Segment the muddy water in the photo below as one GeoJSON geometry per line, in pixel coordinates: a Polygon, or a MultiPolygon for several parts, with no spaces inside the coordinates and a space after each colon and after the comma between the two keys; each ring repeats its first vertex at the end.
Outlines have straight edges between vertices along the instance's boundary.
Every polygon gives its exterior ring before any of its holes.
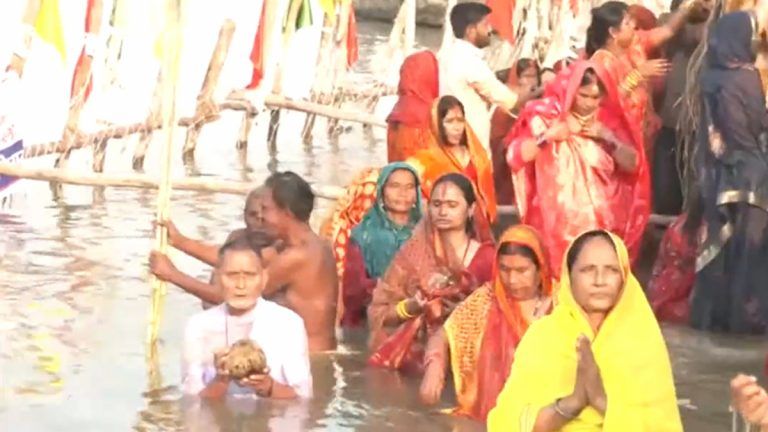
{"type": "MultiPolygon", "coordinates": [[[[199,302],[170,286],[162,324],[160,353],[156,362],[147,364],[143,345],[149,307],[150,289],[145,262],[152,244],[150,225],[154,212],[154,192],[123,189],[98,190],[71,186],[55,189],[44,183],[29,183],[25,201],[0,214],[0,424],[8,431],[121,431],[125,430],[276,431],[330,430],[335,431],[480,431],[483,425],[454,419],[420,407],[416,400],[417,380],[365,367],[364,334],[348,334],[338,353],[313,358],[316,397],[309,403],[231,402],[224,404],[205,404],[183,400],[178,389],[182,332],[185,319],[200,310],[199,302]]],[[[325,140],[319,123],[317,137],[312,146],[303,146],[296,135],[303,118],[293,114],[283,116],[276,154],[269,154],[264,143],[264,122],[254,130],[245,169],[234,149],[238,119],[230,115],[204,130],[198,152],[198,168],[202,175],[261,183],[269,169],[294,170],[321,184],[344,184],[360,167],[385,161],[382,130],[367,134],[358,126],[351,126],[336,143],[325,140]]],[[[687,431],[727,431],[731,420],[727,410],[727,381],[736,371],[760,372],[766,347],[761,339],[701,334],[684,328],[664,328],[672,356],[687,431]]],[[[178,225],[189,235],[220,243],[229,231],[240,226],[242,198],[229,195],[175,192],[171,211],[178,225]]],[[[110,147],[107,157],[107,172],[128,172],[134,141],[126,140],[110,147]]],[[[363,25],[363,58],[382,42],[385,26],[363,25]]],[[[180,269],[205,278],[210,270],[187,256],[172,256],[180,269]]],[[[90,170],[89,154],[75,152],[70,166],[90,170]]],[[[435,46],[440,38],[435,32],[419,34],[427,46],[435,46]]],[[[156,173],[157,154],[151,149],[147,157],[147,171],[156,173]]],[[[329,203],[319,200],[314,225],[327,210],[329,203]]],[[[444,396],[443,408],[452,404],[449,390],[444,396]]],[[[52,159],[37,161],[42,166],[51,166],[52,159]]],[[[177,173],[184,172],[180,164],[174,167],[177,173]]]]}

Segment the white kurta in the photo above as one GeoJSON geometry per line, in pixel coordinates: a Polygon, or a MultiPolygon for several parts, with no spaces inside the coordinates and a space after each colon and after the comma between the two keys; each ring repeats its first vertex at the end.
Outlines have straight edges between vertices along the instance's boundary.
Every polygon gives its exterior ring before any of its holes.
{"type": "Polygon", "coordinates": [[[485,149],[490,152],[490,123],[493,105],[497,105],[507,110],[513,109],[517,102],[518,96],[504,84],[500,82],[485,61],[481,50],[468,42],[463,40],[457,39],[439,55],[440,81],[440,95],[452,95],[458,98],[464,106],[466,119],[485,149]]]}
{"type": "MultiPolygon", "coordinates": [[[[197,394],[202,390],[215,378],[214,353],[244,338],[250,338],[260,346],[265,354],[271,377],[280,384],[291,386],[301,398],[308,398],[312,396],[312,379],[310,367],[307,336],[303,321],[296,313],[275,303],[260,298],[255,307],[246,314],[239,316],[228,315],[226,305],[220,305],[192,316],[187,323],[185,331],[182,371],[182,387],[185,394],[197,394]]],[[[257,397],[253,392],[231,383],[228,393],[233,394],[257,397]]]]}

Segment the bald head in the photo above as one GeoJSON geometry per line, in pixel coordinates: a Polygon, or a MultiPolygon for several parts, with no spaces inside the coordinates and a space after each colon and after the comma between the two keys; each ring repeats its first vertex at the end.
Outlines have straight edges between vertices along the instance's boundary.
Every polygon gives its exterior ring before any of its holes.
{"type": "Polygon", "coordinates": [[[244,210],[244,220],[247,231],[251,232],[260,228],[263,226],[262,204],[261,202],[265,194],[268,189],[263,186],[260,186],[250,191],[246,198],[244,210]]]}

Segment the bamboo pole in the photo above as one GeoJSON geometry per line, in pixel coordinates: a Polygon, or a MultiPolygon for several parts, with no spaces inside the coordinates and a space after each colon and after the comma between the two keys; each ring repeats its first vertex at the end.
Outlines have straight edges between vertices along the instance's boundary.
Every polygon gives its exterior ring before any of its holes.
{"type": "Polygon", "coordinates": [[[134,154],[132,160],[132,167],[134,171],[140,172],[144,172],[144,162],[146,153],[153,137],[154,125],[161,126],[161,99],[160,95],[161,89],[159,75],[158,71],[157,81],[153,92],[150,111],[145,121],[146,129],[138,132],[140,135],[139,140],[134,150],[134,154]]]}
{"type": "MultiPolygon", "coordinates": [[[[156,221],[161,222],[169,218],[169,211],[172,188],[171,180],[172,158],[172,151],[176,121],[176,93],[179,74],[179,57],[181,46],[180,22],[181,18],[181,0],[167,0],[166,9],[165,26],[163,31],[162,60],[162,118],[165,135],[164,145],[161,154],[161,174],[158,186],[157,208],[156,221]]],[[[152,289],[151,318],[147,333],[148,353],[152,358],[152,353],[156,352],[156,346],[167,283],[153,276],[152,289]]],[[[167,229],[159,225],[156,235],[155,248],[162,253],[167,253],[168,245],[168,236],[167,229]]]]}
{"type": "MultiPolygon", "coordinates": [[[[70,150],[88,147],[105,140],[123,138],[136,133],[146,134],[163,127],[160,121],[149,119],[149,121],[119,126],[112,126],[91,134],[78,133],[69,144],[63,141],[56,141],[32,145],[25,148],[24,157],[29,158],[61,153],[70,150]]],[[[314,114],[325,117],[377,127],[386,128],[386,122],[370,114],[344,110],[302,100],[293,100],[277,95],[266,96],[265,105],[271,108],[279,108],[314,114]]],[[[245,91],[235,91],[232,96],[218,106],[220,110],[246,111],[251,116],[256,116],[256,109],[245,97],[245,91]]],[[[179,119],[179,126],[190,126],[196,121],[192,116],[179,119]]],[[[138,156],[133,156],[135,162],[138,156]]],[[[139,156],[143,159],[143,153],[139,156]]]]}
{"type": "Polygon", "coordinates": [[[204,124],[219,118],[219,107],[213,100],[213,95],[218,83],[222,68],[227,57],[235,29],[234,21],[226,20],[220,30],[218,37],[197,101],[193,124],[187,128],[187,133],[182,155],[185,165],[194,165],[194,154],[199,134],[204,124]]]}
{"type": "MultiPolygon", "coordinates": [[[[74,173],[66,170],[45,168],[40,169],[23,167],[16,164],[0,163],[0,174],[31,180],[55,182],[84,186],[113,187],[148,189],[158,189],[159,185],[158,178],[143,174],[115,175],[74,173]]],[[[248,182],[242,182],[219,180],[205,178],[185,177],[171,180],[171,185],[174,190],[178,190],[232,194],[246,194],[258,185],[248,182]]],[[[317,197],[334,201],[344,193],[344,188],[335,186],[313,185],[313,191],[317,197]]]]}
{"type": "MultiPolygon", "coordinates": [[[[119,176],[115,175],[71,173],[61,169],[34,169],[22,167],[14,164],[0,163],[0,174],[32,180],[55,182],[84,186],[117,187],[149,189],[158,189],[159,181],[155,178],[141,174],[135,174],[119,176]]],[[[187,177],[172,180],[172,189],[178,190],[232,194],[240,195],[246,194],[256,186],[252,183],[187,177]]],[[[313,185],[312,189],[316,197],[329,200],[335,200],[344,194],[345,189],[337,186],[321,185],[313,185]]],[[[651,214],[649,222],[656,225],[667,226],[674,222],[677,216],[651,214]]],[[[498,208],[499,213],[503,215],[515,216],[519,214],[514,206],[505,205],[498,208]]]]}
{"type": "Polygon", "coordinates": [[[265,102],[268,107],[274,107],[315,114],[325,118],[364,124],[384,128],[387,126],[386,122],[379,119],[371,114],[345,110],[328,106],[300,100],[292,100],[281,96],[271,95],[266,97],[265,102]]]}

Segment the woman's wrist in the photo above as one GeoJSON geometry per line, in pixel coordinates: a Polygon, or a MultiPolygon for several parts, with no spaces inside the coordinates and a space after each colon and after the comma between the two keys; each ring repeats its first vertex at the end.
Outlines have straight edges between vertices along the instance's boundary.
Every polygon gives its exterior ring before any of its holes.
{"type": "Polygon", "coordinates": [[[397,316],[400,320],[405,321],[414,317],[415,316],[411,311],[410,302],[411,304],[412,299],[404,299],[397,303],[395,307],[395,311],[397,316]]]}
{"type": "Polygon", "coordinates": [[[581,397],[575,394],[572,394],[566,397],[557,399],[553,404],[553,408],[558,415],[568,420],[572,420],[579,416],[588,403],[581,397]]]}

